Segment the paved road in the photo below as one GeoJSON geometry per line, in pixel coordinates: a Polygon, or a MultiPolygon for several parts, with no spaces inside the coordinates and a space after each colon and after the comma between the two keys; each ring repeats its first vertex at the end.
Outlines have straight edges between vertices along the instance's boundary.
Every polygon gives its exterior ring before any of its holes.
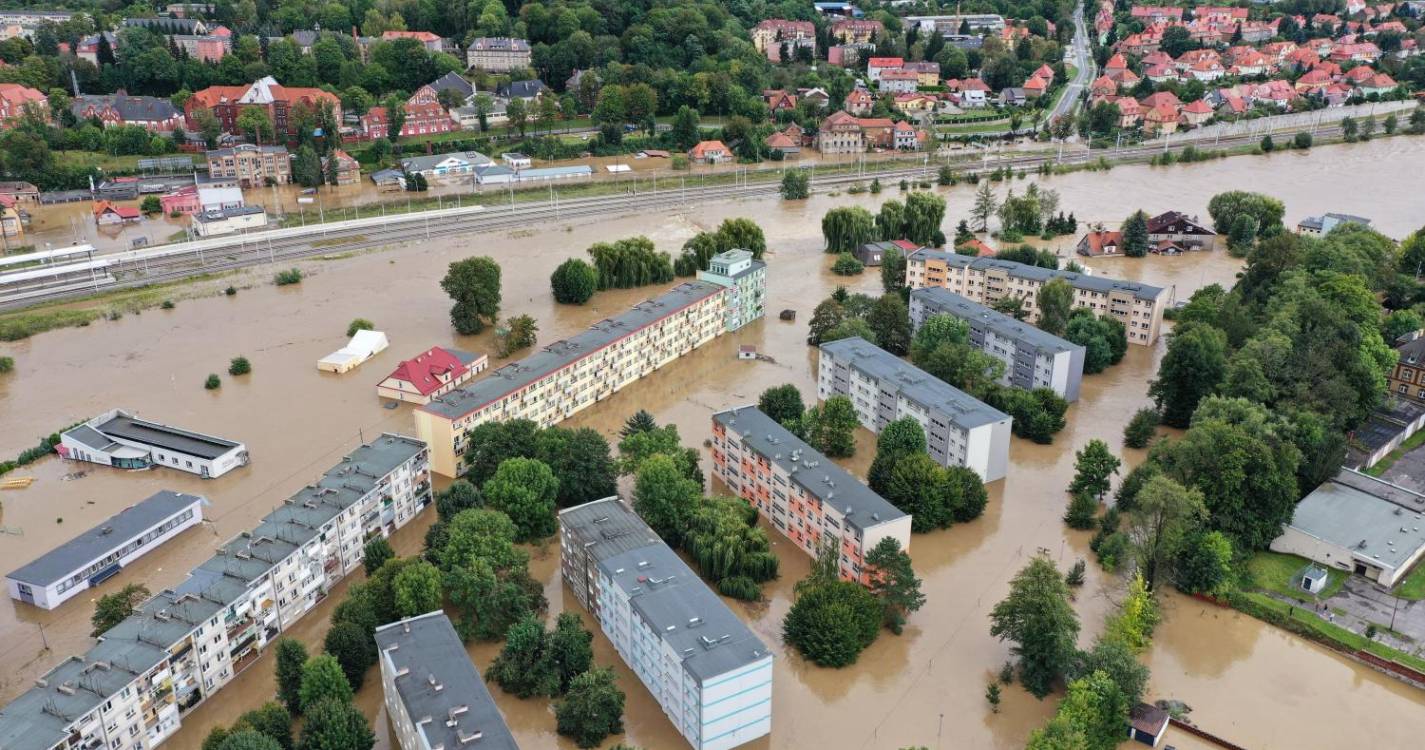
{"type": "Polygon", "coordinates": [[[1075,33],[1070,52],[1076,72],[1073,78],[1068,84],[1065,92],[1045,121],[1050,123],[1055,117],[1072,115],[1079,102],[1080,96],[1094,78],[1096,71],[1089,42],[1089,38],[1083,14],[1083,4],[1076,7],[1074,15],[1075,33]]]}

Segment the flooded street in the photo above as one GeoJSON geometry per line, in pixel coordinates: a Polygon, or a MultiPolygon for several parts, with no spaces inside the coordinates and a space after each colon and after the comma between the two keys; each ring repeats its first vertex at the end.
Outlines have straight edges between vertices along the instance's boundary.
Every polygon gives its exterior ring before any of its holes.
{"type": "MultiPolygon", "coordinates": [[[[568,421],[611,435],[639,407],[678,427],[687,445],[703,446],[714,410],[753,402],[767,386],[790,382],[814,399],[815,352],[804,344],[813,305],[846,279],[832,275],[821,249],[820,218],[829,207],[902,197],[889,185],[881,195],[815,196],[811,201],[722,203],[679,214],[614,217],[596,224],[464,237],[301,266],[311,274],[298,286],[274,288],[269,267],[198,284],[175,307],[0,344],[0,354],[16,357],[16,372],[0,378],[0,455],[11,457],[50,432],[115,406],[136,411],[143,417],[247,443],[252,463],[214,481],[162,470],[133,474],[50,458],[10,474],[38,478],[30,489],[0,493],[0,564],[8,571],[160,488],[199,493],[211,499],[206,525],[190,530],[98,588],[51,612],[0,602],[0,701],[8,700],[62,658],[87,648],[92,599],[135,581],[157,590],[175,584],[220,542],[243,530],[362,441],[383,430],[414,433],[408,406],[386,411],[374,387],[400,360],[433,345],[493,353],[493,336],[461,337],[452,332],[438,282],[450,260],[488,254],[504,266],[504,315],[531,314],[540,324],[540,342],[554,342],[660,291],[662,287],[598,293],[586,307],[557,307],[548,293],[549,272],[594,242],[643,233],[673,254],[690,235],[730,217],[753,217],[768,239],[768,318],[718,339],[568,421]],[[368,318],[390,337],[391,348],[346,376],[317,372],[314,362],[344,344],[346,325],[354,317],[368,318]],[[240,354],[252,361],[252,375],[226,376],[227,360],[240,354]],[[753,344],[777,362],[737,360],[743,344],[753,344]],[[202,389],[207,373],[222,375],[221,390],[202,389]],[[795,324],[775,319],[784,307],[798,310],[795,324]],[[231,282],[242,290],[233,298],[216,294],[231,282]]],[[[911,552],[929,600],[900,637],[885,632],[854,666],[839,671],[812,667],[782,646],[779,627],[810,560],[773,532],[783,571],[758,605],[731,604],[776,653],[773,733],[750,748],[1016,748],[1056,707],[1011,687],[997,715],[984,703],[984,685],[1008,658],[1009,648],[988,635],[988,613],[1028,557],[1043,549],[1065,568],[1088,553],[1089,533],[1068,531],[1061,520],[1076,449],[1096,437],[1119,450],[1125,420],[1142,405],[1165,343],[1152,348],[1132,347],[1120,365],[1084,379],[1082,397],[1068,412],[1068,427],[1047,447],[1013,439],[1009,477],[992,485],[986,515],[972,523],[912,538],[911,552]]],[[[1203,727],[1247,747],[1408,746],[1425,733],[1425,694],[1245,616],[1169,594],[1164,622],[1146,659],[1153,669],[1151,696],[1183,700],[1203,727]],[[1344,719],[1368,714],[1391,717],[1363,728],[1344,719]]],[[[1333,211],[1370,216],[1378,229],[1399,239],[1425,221],[1425,139],[1399,139],[1166,168],[1128,167],[1049,178],[1065,210],[1084,222],[1119,222],[1135,208],[1205,215],[1210,196],[1227,189],[1262,190],[1285,201],[1289,227],[1303,216],[1333,211]]],[[[1097,274],[1172,287],[1179,300],[1206,283],[1232,284],[1241,262],[1217,252],[1088,262],[1097,274]]],[[[195,710],[165,747],[196,749],[209,729],[272,697],[272,658],[267,654],[209,702],[195,710]]],[[[615,666],[627,698],[626,737],[611,739],[653,750],[685,746],[653,700],[599,635],[595,661],[615,666]]],[[[575,747],[556,736],[548,701],[516,699],[493,690],[518,741],[527,748],[575,747]]],[[[1092,563],[1077,602],[1087,645],[1118,589],[1092,563]]],[[[531,573],[544,582],[552,611],[580,608],[558,580],[557,545],[536,551],[531,573]]],[[[319,644],[337,593],[294,629],[308,644],[319,644]]],[[[947,233],[969,212],[974,190],[965,184],[948,190],[947,233]]],[[[398,552],[417,552],[430,513],[397,535],[398,552]]],[[[863,476],[874,450],[873,436],[862,430],[849,468],[863,476]]],[[[357,701],[372,717],[380,715],[380,685],[373,672],[357,701]]],[[[875,269],[847,284],[855,291],[880,293],[875,269]]],[[[478,643],[469,650],[483,671],[498,648],[478,643]]],[[[1126,468],[1142,460],[1142,451],[1123,450],[1126,468]]],[[[1076,237],[1047,243],[1068,252],[1076,237]]]]}

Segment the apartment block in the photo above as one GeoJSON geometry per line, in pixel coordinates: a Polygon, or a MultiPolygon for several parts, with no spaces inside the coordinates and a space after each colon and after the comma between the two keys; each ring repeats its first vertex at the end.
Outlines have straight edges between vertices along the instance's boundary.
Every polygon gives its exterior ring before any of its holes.
{"type": "Polygon", "coordinates": [[[861,338],[855,337],[821,344],[818,368],[818,397],[821,401],[837,395],[850,398],[862,426],[878,434],[888,423],[904,417],[912,417],[924,427],[929,457],[944,466],[956,465],[971,468],[986,482],[997,481],[1006,475],[1012,420],[1009,416],[861,338]]]}
{"type": "Polygon", "coordinates": [[[872,571],[864,567],[864,556],[886,537],[896,538],[903,550],[909,550],[912,517],[900,510],[753,405],[713,414],[712,460],[713,474],[758,511],[771,525],[814,559],[825,545],[838,546],[841,578],[869,585],[872,571]]]}
{"type": "Polygon", "coordinates": [[[451,478],[464,473],[463,457],[468,433],[482,422],[525,418],[547,428],[584,409],[697,348],[725,331],[729,288],[705,281],[686,282],[617,316],[599,322],[583,333],[548,345],[523,360],[498,368],[481,380],[433,399],[414,412],[418,436],[431,446],[433,471],[451,478]]]}
{"type": "Polygon", "coordinates": [[[516,743],[479,672],[468,656],[464,644],[445,613],[438,610],[378,627],[375,633],[386,709],[401,750],[457,749],[468,746],[482,750],[519,750],[516,743]]]}
{"type": "Polygon", "coordinates": [[[1001,384],[1027,389],[1049,388],[1069,402],[1076,401],[1079,396],[1085,353],[1085,348],[961,296],[941,287],[927,287],[911,291],[909,311],[912,328],[918,330],[931,316],[945,314],[965,321],[969,327],[969,340],[972,345],[1002,361],[1006,365],[1001,384]]]}
{"type": "Polygon", "coordinates": [[[766,263],[754,258],[751,250],[733,249],[713,256],[710,260],[708,270],[697,273],[697,279],[725,287],[729,290],[726,305],[726,329],[729,333],[765,315],[766,263]]]}
{"type": "Polygon", "coordinates": [[[1082,273],[1047,269],[1006,260],[964,256],[923,247],[907,257],[906,283],[911,289],[942,287],[982,305],[1009,296],[1021,297],[1032,324],[1038,317],[1036,297],[1038,290],[1051,279],[1063,278],[1075,289],[1074,308],[1087,308],[1098,314],[1107,314],[1125,324],[1129,344],[1152,345],[1157,341],[1169,295],[1165,289],[1140,283],[1100,278],[1082,273]]]}
{"type": "Polygon", "coordinates": [[[524,39],[500,37],[480,37],[472,40],[467,50],[467,67],[498,73],[531,67],[532,50],[528,41],[524,39]]]}
{"type": "Polygon", "coordinates": [[[411,437],[385,434],[356,450],[265,517],[258,526],[224,544],[177,586],[159,593],[101,637],[86,653],[66,659],[0,711],[0,746],[6,750],[146,750],[162,743],[178,729],[184,717],[256,660],[263,649],[323,599],[332,586],[361,564],[365,540],[396,530],[432,501],[427,446],[411,437]]]}
{"type": "Polygon", "coordinates": [[[72,597],[117,575],[123,567],[202,521],[202,507],[208,501],[200,496],[161,491],[108,518],[100,524],[7,575],[8,594],[13,599],[46,609],[53,609],[72,597]]]}
{"type": "Polygon", "coordinates": [[[695,750],[728,750],[771,733],[773,658],[765,645],[645,523],[616,497],[611,497],[560,511],[562,576],[622,658],[664,710],[666,716],[695,750]]]}

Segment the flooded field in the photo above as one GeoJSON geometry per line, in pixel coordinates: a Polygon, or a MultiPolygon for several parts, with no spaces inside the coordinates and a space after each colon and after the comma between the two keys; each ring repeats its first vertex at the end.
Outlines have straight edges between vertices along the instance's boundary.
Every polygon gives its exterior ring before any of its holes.
{"type": "MultiPolygon", "coordinates": [[[[91,599],[134,581],[156,590],[175,584],[220,541],[246,528],[358,443],[382,430],[414,432],[408,408],[385,410],[374,388],[398,360],[434,345],[492,352],[491,336],[459,337],[451,330],[438,280],[452,259],[490,254],[504,266],[504,315],[530,314],[539,321],[541,342],[566,336],[657,291],[651,288],[598,294],[587,307],[557,307],[548,294],[548,275],[559,262],[597,241],[644,233],[672,253],[693,233],[730,217],[753,217],[767,232],[769,318],[725,336],[569,421],[610,435],[638,407],[678,426],[687,444],[700,445],[709,436],[711,411],[753,401],[765,387],[790,381],[811,396],[816,354],[803,343],[810,309],[844,279],[830,274],[821,247],[819,219],[828,207],[899,197],[892,187],[879,196],[819,196],[803,203],[725,203],[683,214],[613,217],[596,224],[464,237],[302,266],[312,274],[297,287],[273,288],[270,267],[194,286],[201,293],[235,283],[240,294],[181,300],[176,307],[49,333],[0,348],[18,361],[15,372],[0,379],[0,455],[12,456],[49,432],[112,407],[136,410],[144,417],[247,442],[252,464],[213,481],[161,470],[134,475],[50,458],[15,473],[38,478],[31,489],[0,494],[0,565],[9,570],[160,488],[205,494],[210,523],[185,533],[107,583],[52,612],[0,602],[0,701],[8,700],[61,659],[87,647],[91,599]],[[391,348],[351,374],[317,373],[314,361],[344,344],[346,324],[354,317],[368,317],[391,338],[391,348]],[[226,363],[239,354],[252,360],[253,374],[229,378],[226,363]],[[753,344],[777,362],[736,360],[741,344],[753,344]],[[207,373],[222,373],[222,389],[202,389],[207,373]],[[784,307],[799,311],[796,324],[775,320],[784,307]]],[[[1123,423],[1147,401],[1146,390],[1164,346],[1131,348],[1121,365],[1085,379],[1082,399],[1068,412],[1069,425],[1049,447],[1013,440],[1009,478],[990,486],[990,508],[977,522],[913,538],[911,550],[929,600],[900,638],[886,633],[850,669],[826,670],[809,665],[780,645],[780,624],[810,560],[773,534],[783,571],[760,605],[732,604],[777,654],[773,734],[752,748],[1016,748],[1056,705],[1008,688],[1000,714],[990,713],[983,697],[985,681],[1008,659],[1008,647],[989,637],[987,615],[1025,559],[1042,549],[1066,566],[1087,553],[1088,534],[1066,530],[1061,519],[1075,449],[1096,437],[1119,449],[1123,423]]],[[[1151,695],[1186,701],[1199,724],[1247,747],[1406,746],[1425,731],[1425,695],[1249,618],[1170,594],[1166,619],[1147,658],[1154,671],[1151,695]],[[1342,719],[1369,713],[1392,718],[1361,727],[1342,719]]],[[[1394,140],[1161,169],[1134,166],[1049,179],[1081,222],[1117,222],[1136,208],[1204,214],[1211,194],[1233,188],[1264,190],[1287,202],[1287,223],[1327,210],[1368,215],[1383,232],[1399,237],[1425,223],[1425,140],[1394,140]]],[[[1218,253],[1089,261],[1096,273],[1171,287],[1180,300],[1205,283],[1231,284],[1241,263],[1218,253]]],[[[167,747],[196,749],[207,731],[272,696],[272,658],[264,656],[214,699],[193,712],[167,747]]],[[[677,748],[684,742],[602,637],[596,639],[596,661],[615,665],[628,698],[625,742],[645,748],[677,748]]],[[[549,702],[515,700],[494,691],[523,747],[574,747],[555,736],[549,702]]],[[[1118,587],[1091,568],[1077,602],[1088,642],[1118,587]]],[[[545,584],[552,610],[579,609],[558,580],[557,546],[537,552],[533,572],[545,584]]],[[[330,602],[299,624],[295,634],[316,645],[325,630],[330,602]]],[[[969,212],[971,189],[948,189],[947,231],[969,212]]],[[[873,436],[863,431],[849,468],[862,474],[873,454],[873,436]]],[[[372,678],[357,699],[373,718],[380,715],[380,682],[372,678]]],[[[398,550],[416,552],[428,517],[399,534],[398,550]]],[[[850,282],[854,290],[879,293],[879,278],[872,272],[850,282]]],[[[483,670],[498,649],[478,644],[469,651],[483,670]]],[[[1143,452],[1124,450],[1129,467],[1143,452]]]]}

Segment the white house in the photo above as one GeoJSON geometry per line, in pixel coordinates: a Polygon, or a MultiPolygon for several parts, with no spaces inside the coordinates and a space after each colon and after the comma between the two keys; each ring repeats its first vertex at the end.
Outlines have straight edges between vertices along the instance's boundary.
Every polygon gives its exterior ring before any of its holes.
{"type": "Polygon", "coordinates": [[[359,330],[346,346],[318,361],[317,366],[319,370],[341,373],[347,372],[362,364],[389,346],[388,338],[383,332],[368,330],[359,330]]]}
{"type": "Polygon", "coordinates": [[[84,461],[125,469],[145,469],[155,466],[163,466],[200,475],[205,478],[218,477],[249,462],[245,444],[140,419],[133,414],[115,408],[62,433],[57,452],[64,458],[84,461]]]}
{"type": "Polygon", "coordinates": [[[532,159],[528,156],[522,153],[514,152],[506,152],[501,157],[502,161],[511,168],[518,169],[528,168],[532,166],[532,159]]]}

